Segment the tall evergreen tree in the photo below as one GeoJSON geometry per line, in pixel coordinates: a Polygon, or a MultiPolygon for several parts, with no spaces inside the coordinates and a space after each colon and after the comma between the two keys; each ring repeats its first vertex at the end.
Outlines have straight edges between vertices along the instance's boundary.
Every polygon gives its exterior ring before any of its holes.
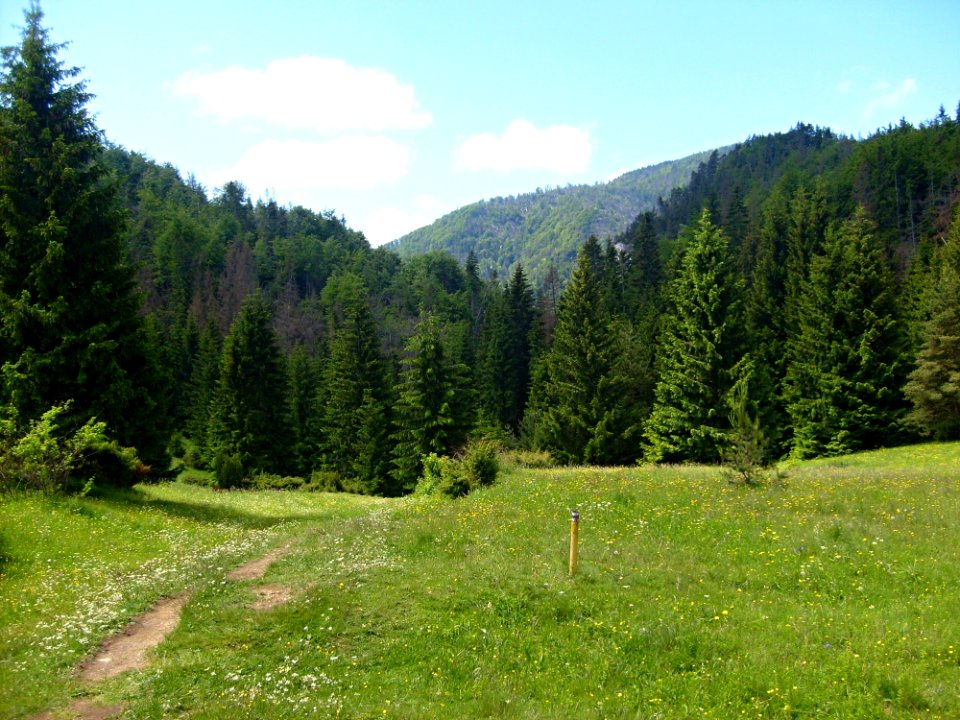
{"type": "Polygon", "coordinates": [[[533,292],[522,265],[518,264],[515,269],[507,287],[507,302],[510,328],[509,345],[509,362],[504,371],[504,384],[507,389],[507,403],[503,419],[513,432],[518,431],[529,395],[531,379],[532,345],[533,340],[535,313],[533,292]]]}
{"type": "Polygon", "coordinates": [[[421,472],[423,456],[433,452],[440,455],[450,454],[464,442],[469,431],[472,402],[466,382],[467,368],[453,358],[445,344],[441,325],[437,317],[429,313],[419,324],[406,349],[408,357],[402,375],[397,406],[392,495],[413,490],[421,472]]]}
{"type": "Polygon", "coordinates": [[[726,235],[712,223],[710,212],[703,210],[670,288],[670,305],[661,337],[657,361],[660,374],[655,391],[655,405],[645,427],[646,457],[653,461],[684,461],[719,462],[728,424],[725,399],[732,382],[730,373],[743,354],[737,343],[741,335],[739,313],[741,287],[733,274],[726,235]]]}
{"type": "Polygon", "coordinates": [[[381,492],[385,486],[389,462],[387,439],[389,434],[388,407],[383,364],[372,316],[367,304],[366,291],[360,279],[354,276],[350,297],[344,298],[341,323],[335,329],[325,370],[326,402],[322,410],[322,442],[324,465],[337,472],[344,481],[367,493],[381,492]]]}
{"type": "Polygon", "coordinates": [[[319,377],[316,359],[311,357],[304,345],[299,343],[291,351],[287,361],[288,391],[288,402],[291,436],[291,469],[299,475],[305,476],[313,469],[314,451],[314,443],[311,431],[311,423],[317,411],[314,405],[319,377]]]}
{"type": "Polygon", "coordinates": [[[930,316],[924,328],[923,343],[917,355],[916,362],[903,391],[914,406],[906,419],[925,435],[941,440],[960,440],[960,206],[958,206],[950,234],[939,265],[939,276],[930,296],[930,316]]]}
{"type": "Polygon", "coordinates": [[[506,288],[495,285],[490,292],[481,341],[477,387],[482,422],[496,425],[518,433],[530,388],[531,345],[534,317],[533,295],[522,266],[517,265],[506,288]]]}
{"type": "Polygon", "coordinates": [[[0,364],[3,378],[2,401],[13,406],[22,422],[35,418],[51,406],[73,399],[68,423],[80,424],[95,415],[123,445],[136,445],[145,461],[166,467],[167,416],[157,404],[162,376],[150,351],[152,344],[140,315],[140,304],[131,269],[125,265],[124,221],[114,183],[107,177],[100,134],[84,107],[90,98],[82,82],[72,82],[80,71],[66,68],[56,57],[63,46],[51,43],[38,5],[26,11],[21,46],[3,48],[0,82],[0,364]]]}
{"type": "Polygon", "coordinates": [[[210,416],[219,379],[222,342],[218,332],[211,319],[198,333],[197,348],[191,359],[191,375],[187,387],[188,406],[186,412],[186,433],[196,445],[199,453],[208,463],[213,461],[213,450],[209,442],[210,416]]]}
{"type": "Polygon", "coordinates": [[[904,340],[895,305],[894,278],[886,256],[874,236],[874,226],[862,208],[836,230],[829,233],[822,254],[814,256],[800,304],[799,333],[790,340],[790,364],[785,382],[785,396],[794,431],[792,454],[801,458],[822,455],[834,455],[891,444],[903,437],[901,423],[906,405],[901,390],[905,381],[904,340]]]}
{"type": "Polygon", "coordinates": [[[658,246],[655,224],[655,218],[652,212],[644,212],[629,228],[624,238],[629,243],[630,249],[627,257],[626,294],[627,315],[632,318],[643,318],[652,313],[658,304],[663,272],[662,263],[658,246]]]}
{"type": "MultiPolygon", "coordinates": [[[[744,322],[746,335],[752,358],[749,381],[740,382],[734,397],[755,408],[756,420],[763,429],[770,458],[779,456],[784,453],[788,421],[781,397],[780,389],[786,369],[785,352],[787,330],[784,318],[784,302],[786,242],[788,222],[788,202],[784,193],[778,191],[771,195],[764,207],[762,221],[749,263],[753,269],[749,276],[744,306],[744,322]]],[[[742,418],[750,408],[742,407],[732,416],[742,418]]]]}
{"type": "Polygon", "coordinates": [[[531,394],[530,413],[535,423],[534,443],[550,451],[560,462],[608,464],[628,460],[631,446],[635,455],[636,440],[631,444],[629,440],[637,431],[634,408],[636,397],[626,390],[633,378],[621,373],[630,367],[618,361],[624,349],[620,341],[625,336],[612,328],[612,317],[607,307],[600,265],[603,260],[597,240],[592,237],[580,251],[570,282],[560,299],[553,343],[543,360],[543,369],[531,394]]]}
{"type": "Polygon", "coordinates": [[[213,404],[210,434],[211,442],[217,454],[238,454],[245,471],[285,472],[290,469],[290,438],[287,399],[287,381],[283,357],[271,324],[270,309],[259,290],[246,299],[225,340],[221,358],[219,382],[213,404]]]}

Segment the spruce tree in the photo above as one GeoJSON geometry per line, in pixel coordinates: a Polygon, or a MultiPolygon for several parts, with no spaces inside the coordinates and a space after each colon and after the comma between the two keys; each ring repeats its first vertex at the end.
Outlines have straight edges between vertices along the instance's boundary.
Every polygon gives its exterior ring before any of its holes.
{"type": "Polygon", "coordinates": [[[389,457],[387,439],[389,430],[384,370],[373,319],[367,304],[366,292],[359,278],[353,277],[352,293],[343,299],[342,320],[335,329],[323,377],[326,388],[326,401],[321,413],[322,454],[325,467],[338,473],[342,481],[367,494],[382,491],[387,475],[389,457]]]}
{"type": "MultiPolygon", "coordinates": [[[[779,390],[786,370],[785,353],[787,334],[784,313],[785,263],[788,220],[788,201],[782,192],[774,192],[764,206],[762,223],[754,247],[744,306],[745,331],[753,360],[750,364],[750,380],[740,384],[737,394],[749,394],[749,402],[756,408],[757,422],[762,426],[767,442],[765,447],[772,457],[780,456],[785,450],[788,421],[779,390]]],[[[742,419],[744,415],[739,409],[735,416],[742,419]]]]}
{"type": "Polygon", "coordinates": [[[313,469],[314,453],[314,444],[311,431],[311,421],[317,413],[314,404],[319,377],[316,359],[311,357],[303,343],[297,343],[290,354],[287,362],[288,370],[288,402],[291,436],[291,465],[293,472],[304,477],[313,469]]]}
{"type": "Polygon", "coordinates": [[[785,397],[793,428],[792,455],[799,458],[842,454],[896,443],[901,436],[905,401],[901,390],[905,380],[904,339],[895,304],[894,277],[884,252],[874,237],[875,228],[861,207],[848,221],[828,235],[822,254],[814,257],[799,305],[799,331],[789,342],[790,365],[785,381],[785,397]]]}
{"type": "MultiPolygon", "coordinates": [[[[531,395],[530,422],[535,422],[534,444],[550,451],[560,462],[609,464],[629,460],[628,440],[636,431],[635,395],[626,390],[633,381],[630,364],[621,360],[626,349],[623,341],[626,336],[612,325],[613,319],[607,307],[601,265],[603,261],[597,240],[592,237],[582,248],[568,286],[561,295],[553,343],[543,360],[543,367],[531,395]]],[[[632,442],[633,456],[637,442],[632,442]]]]}
{"type": "Polygon", "coordinates": [[[145,331],[132,272],[125,262],[124,221],[115,187],[104,164],[101,136],[85,107],[90,98],[82,82],[73,82],[80,71],[66,68],[56,57],[63,46],[52,43],[42,23],[42,13],[35,4],[27,11],[20,46],[3,48],[0,82],[0,365],[3,377],[2,402],[13,407],[21,423],[37,418],[52,406],[72,399],[71,409],[62,424],[79,426],[92,416],[106,423],[109,431],[122,445],[137,446],[143,460],[166,469],[167,416],[155,400],[164,392],[149,333],[145,331]]]}
{"type": "Polygon", "coordinates": [[[643,431],[646,439],[645,456],[652,461],[679,461],[718,462],[725,443],[728,426],[726,398],[731,382],[730,372],[743,355],[737,341],[741,338],[739,312],[741,288],[732,272],[726,235],[712,223],[709,211],[703,210],[669,291],[670,306],[665,318],[657,360],[660,375],[655,390],[655,405],[643,431]]]}
{"type": "Polygon", "coordinates": [[[482,423],[507,429],[514,433],[518,432],[530,390],[531,336],[534,319],[533,294],[522,267],[517,265],[506,288],[495,285],[488,296],[480,342],[477,389],[482,423]]]}
{"type": "Polygon", "coordinates": [[[631,245],[627,259],[626,286],[625,290],[627,314],[634,319],[647,317],[657,309],[663,272],[655,227],[655,215],[651,212],[645,212],[637,218],[628,230],[624,239],[631,245]]]}
{"type": "Polygon", "coordinates": [[[467,438],[472,410],[472,399],[466,383],[467,367],[455,361],[444,341],[442,326],[436,316],[429,314],[418,325],[415,333],[406,346],[407,357],[400,384],[394,440],[394,468],[391,474],[394,481],[390,495],[413,491],[422,469],[422,458],[431,452],[440,455],[452,454],[467,438]]]}
{"type": "Polygon", "coordinates": [[[512,431],[518,432],[529,394],[531,380],[530,373],[535,314],[533,292],[522,265],[518,264],[515,268],[507,287],[507,301],[510,332],[508,350],[508,363],[504,371],[504,384],[507,390],[507,403],[503,420],[512,431]]]}
{"type": "Polygon", "coordinates": [[[259,290],[246,299],[225,340],[221,357],[219,383],[215,394],[211,416],[210,440],[217,456],[238,455],[245,472],[284,473],[291,469],[289,418],[287,402],[287,381],[283,357],[271,321],[270,309],[259,290]]]}
{"type": "Polygon", "coordinates": [[[939,277],[930,295],[930,316],[924,328],[923,341],[904,391],[913,406],[907,418],[908,422],[927,436],[940,440],[960,440],[960,208],[955,215],[950,235],[939,265],[939,277]]]}

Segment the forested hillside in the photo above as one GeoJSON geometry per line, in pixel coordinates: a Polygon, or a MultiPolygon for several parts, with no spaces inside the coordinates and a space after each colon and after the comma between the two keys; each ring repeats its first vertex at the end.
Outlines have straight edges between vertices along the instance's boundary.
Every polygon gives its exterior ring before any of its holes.
{"type": "MultiPolygon", "coordinates": [[[[960,120],[943,112],[918,128],[902,122],[860,142],[802,123],[788,132],[755,138],[705,159],[686,183],[617,234],[586,241],[537,225],[554,246],[581,247],[565,288],[554,271],[533,284],[524,263],[490,280],[477,253],[460,260],[438,251],[402,258],[388,249],[375,248],[334,214],[252,200],[240,184],[228,183],[211,194],[170,167],[117,147],[106,147],[85,108],[88,96],[63,67],[34,10],[20,46],[4,54],[0,110],[0,354],[4,485],[24,485],[38,474],[24,437],[96,432],[100,478],[125,481],[164,475],[170,452],[212,472],[220,486],[296,476],[324,487],[393,495],[413,490],[428,455],[453,455],[478,438],[551,453],[560,462],[611,464],[645,460],[718,462],[745,447],[761,460],[831,455],[930,437],[957,438],[960,427],[960,120]],[[128,446],[136,446],[144,463],[132,463],[128,446]]],[[[576,197],[572,190],[530,197],[530,207],[561,221],[551,210],[576,197]]],[[[503,202],[520,218],[522,205],[503,202]]]]}
{"type": "Polygon", "coordinates": [[[543,190],[520,195],[480,201],[459,209],[389,244],[403,258],[434,250],[445,251],[463,263],[471,252],[475,255],[483,276],[494,272],[506,278],[516,265],[522,265],[535,282],[543,280],[554,265],[560,277],[568,278],[579,248],[589,236],[610,237],[622,233],[639,213],[654,209],[659,199],[689,181],[691,174],[711,155],[709,151],[629,172],[609,182],[543,190]]]}

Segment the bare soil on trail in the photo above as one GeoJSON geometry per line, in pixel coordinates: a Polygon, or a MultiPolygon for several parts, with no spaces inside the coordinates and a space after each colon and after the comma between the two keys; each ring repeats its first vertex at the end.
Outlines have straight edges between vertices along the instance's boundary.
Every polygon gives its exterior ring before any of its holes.
{"type": "Polygon", "coordinates": [[[81,698],[73,701],[61,715],[55,715],[51,712],[46,712],[34,718],[34,720],[54,720],[59,717],[68,718],[72,720],[106,720],[118,716],[125,710],[125,706],[121,704],[109,705],[100,705],[87,698],[81,698]]]}
{"type": "Polygon", "coordinates": [[[107,640],[100,648],[94,656],[83,663],[76,674],[80,679],[91,683],[106,679],[130,670],[144,668],[147,663],[147,651],[159,644],[179,623],[181,612],[190,597],[190,591],[177,596],[161,600],[131,623],[119,634],[107,640]]]}
{"type": "Polygon", "coordinates": [[[293,599],[294,594],[291,588],[285,585],[275,584],[271,585],[265,585],[252,589],[257,598],[251,605],[252,609],[261,611],[271,609],[280,606],[293,599]]]}
{"type": "MultiPolygon", "coordinates": [[[[106,640],[93,656],[80,665],[75,672],[76,677],[88,684],[94,684],[130,670],[144,669],[148,663],[148,651],[158,645],[177,627],[184,607],[192,595],[192,591],[185,591],[177,596],[161,599],[148,610],[136,618],[118,634],[106,640]]],[[[53,720],[57,718],[70,718],[74,720],[107,720],[122,714],[126,706],[122,704],[103,705],[90,698],[78,698],[56,714],[48,710],[32,720],[53,720]]],[[[270,551],[258,558],[237,567],[226,576],[228,580],[241,581],[261,579],[273,563],[290,552],[293,543],[288,543],[270,551]]],[[[250,606],[256,610],[265,610],[276,607],[294,598],[293,590],[286,585],[274,584],[253,588],[257,598],[250,606]]]]}
{"type": "Polygon", "coordinates": [[[241,581],[257,579],[263,577],[269,567],[276,561],[289,553],[292,547],[292,543],[287,543],[268,552],[259,558],[237,567],[227,575],[227,579],[237,581],[241,581]]]}

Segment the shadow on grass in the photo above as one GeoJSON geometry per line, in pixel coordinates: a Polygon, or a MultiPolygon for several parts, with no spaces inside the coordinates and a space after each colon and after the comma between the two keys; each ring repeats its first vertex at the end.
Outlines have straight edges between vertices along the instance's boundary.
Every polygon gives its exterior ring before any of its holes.
{"type": "MultiPolygon", "coordinates": [[[[291,516],[282,513],[270,514],[247,512],[233,508],[208,503],[201,500],[194,502],[153,497],[138,488],[124,489],[111,489],[102,490],[98,494],[99,498],[110,503],[131,508],[148,508],[160,511],[170,516],[185,519],[204,524],[227,523],[245,529],[265,529],[291,519],[291,516]]],[[[294,516],[295,520],[307,522],[324,520],[338,513],[331,509],[323,509],[310,513],[299,513],[294,516]]]]}

